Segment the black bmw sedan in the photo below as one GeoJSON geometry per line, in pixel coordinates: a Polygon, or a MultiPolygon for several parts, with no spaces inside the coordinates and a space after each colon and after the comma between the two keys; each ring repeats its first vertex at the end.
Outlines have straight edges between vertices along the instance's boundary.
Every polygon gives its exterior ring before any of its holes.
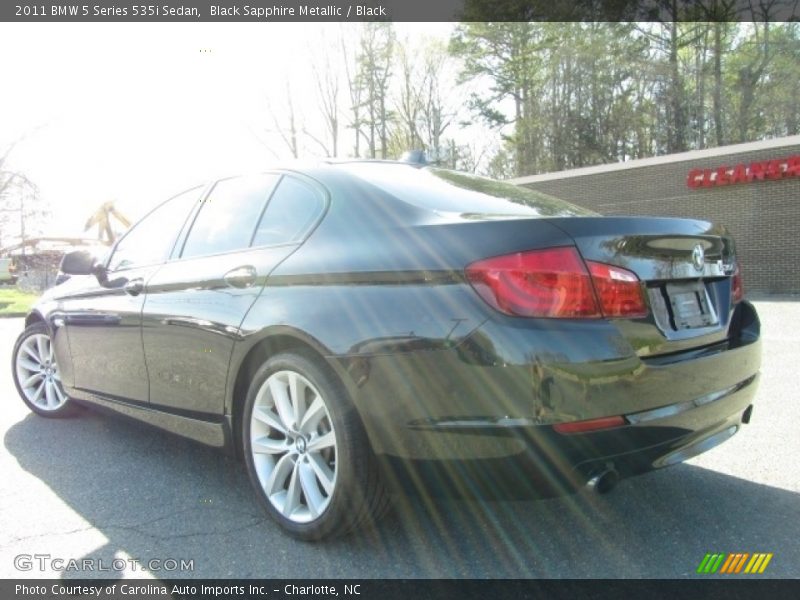
{"type": "Polygon", "coordinates": [[[757,313],[745,299],[733,241],[723,227],[696,220],[632,217],[602,217],[557,199],[505,183],[432,167],[397,162],[353,161],[282,169],[216,181],[170,198],[132,227],[100,262],[83,251],[66,255],[60,268],[67,279],[47,292],[28,316],[13,353],[13,375],[22,400],[37,414],[53,418],[73,414],[81,403],[99,406],[242,456],[261,505],[287,531],[303,540],[337,536],[376,519],[388,506],[388,490],[404,486],[479,494],[566,493],[586,485],[606,492],[618,479],[686,460],[726,440],[750,419],[760,362],[760,334],[757,313]]]}

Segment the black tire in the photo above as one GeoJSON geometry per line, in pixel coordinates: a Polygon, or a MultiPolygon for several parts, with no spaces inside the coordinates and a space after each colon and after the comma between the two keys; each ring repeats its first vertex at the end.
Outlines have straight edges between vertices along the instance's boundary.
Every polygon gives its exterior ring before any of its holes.
{"type": "Polygon", "coordinates": [[[341,383],[329,367],[310,355],[299,353],[284,353],[271,358],[256,372],[247,394],[241,428],[241,439],[249,476],[263,510],[292,536],[304,540],[320,540],[339,536],[375,522],[388,508],[388,496],[381,482],[376,461],[360,418],[341,383]],[[283,418],[278,407],[278,395],[290,401],[290,408],[298,405],[291,401],[292,390],[300,390],[301,406],[305,405],[307,419],[283,418]],[[317,397],[324,403],[325,415],[316,419],[320,413],[317,397]],[[252,419],[257,405],[260,418],[252,419]],[[276,483],[270,486],[271,495],[265,488],[274,479],[276,483]],[[262,452],[253,452],[254,441],[262,452]],[[333,434],[333,446],[326,446],[333,434]]]}
{"type": "Polygon", "coordinates": [[[41,362],[42,369],[36,371],[31,368],[38,364],[34,356],[27,352],[26,348],[35,350],[37,341],[46,338],[48,346],[51,342],[49,330],[43,322],[39,321],[28,326],[17,339],[12,355],[12,374],[16,388],[23,401],[31,411],[41,416],[51,418],[59,418],[75,416],[79,409],[77,405],[64,391],[58,377],[58,368],[54,357],[45,357],[41,362]],[[40,371],[42,372],[37,381],[26,387],[25,382],[40,371]],[[22,352],[22,365],[19,359],[22,352]],[[42,396],[37,396],[38,391],[42,396]],[[48,392],[47,387],[51,386],[48,392]]]}

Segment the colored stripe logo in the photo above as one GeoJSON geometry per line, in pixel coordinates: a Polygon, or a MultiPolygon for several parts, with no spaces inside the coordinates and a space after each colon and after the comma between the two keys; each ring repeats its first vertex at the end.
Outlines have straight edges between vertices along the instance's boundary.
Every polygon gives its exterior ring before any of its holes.
{"type": "Polygon", "coordinates": [[[695,571],[699,574],[762,574],[773,557],[773,553],[707,553],[695,571]]]}

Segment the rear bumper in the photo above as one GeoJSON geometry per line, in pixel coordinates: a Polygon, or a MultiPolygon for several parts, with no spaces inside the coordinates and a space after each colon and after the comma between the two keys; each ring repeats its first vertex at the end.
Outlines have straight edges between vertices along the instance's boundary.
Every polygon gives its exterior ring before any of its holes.
{"type": "Polygon", "coordinates": [[[607,468],[614,468],[623,478],[685,461],[722,443],[737,433],[742,425],[749,422],[752,411],[752,403],[757,387],[758,375],[753,375],[730,390],[721,391],[714,399],[702,405],[687,410],[678,404],[666,408],[676,408],[676,414],[633,424],[614,430],[592,434],[592,440],[583,440],[570,449],[573,465],[574,481],[580,484],[593,475],[607,468]],[[601,455],[597,458],[590,456],[594,452],[601,455]]]}
{"type": "Polygon", "coordinates": [[[570,435],[557,434],[550,426],[508,427],[482,431],[484,435],[502,439],[504,444],[512,441],[523,449],[516,454],[503,457],[478,459],[407,459],[382,455],[382,462],[387,479],[398,487],[408,490],[416,488],[427,493],[461,496],[477,495],[502,498],[545,497],[570,493],[586,485],[593,476],[613,469],[622,479],[685,461],[722,443],[735,434],[750,417],[758,376],[752,376],[734,391],[702,406],[670,416],[599,432],[570,435]]]}
{"type": "MultiPolygon", "coordinates": [[[[504,497],[560,494],[584,485],[595,473],[614,468],[623,478],[682,461],[725,441],[748,420],[757,386],[761,354],[759,324],[753,307],[744,303],[738,314],[736,335],[723,345],[650,361],[628,356],[607,360],[570,361],[568,356],[543,350],[552,347],[557,331],[511,332],[530,344],[514,351],[528,358],[523,362],[513,360],[513,353],[502,354],[500,341],[485,327],[478,330],[480,347],[465,354],[465,348],[373,358],[360,366],[362,378],[355,398],[377,453],[382,460],[388,477],[406,488],[421,485],[451,491],[494,493],[504,497]],[[554,423],[623,414],[627,424],[613,429],[568,435],[554,431],[554,423]]],[[[593,338],[594,347],[576,347],[575,356],[601,355],[617,342],[610,336],[593,338]]],[[[561,346],[570,345],[576,342],[567,335],[561,346]]]]}

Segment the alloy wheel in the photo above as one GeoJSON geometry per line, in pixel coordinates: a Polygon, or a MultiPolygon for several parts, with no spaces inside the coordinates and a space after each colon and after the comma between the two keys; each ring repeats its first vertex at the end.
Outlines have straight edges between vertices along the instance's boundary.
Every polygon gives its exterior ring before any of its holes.
{"type": "Polygon", "coordinates": [[[337,479],[337,444],[333,423],[325,399],[308,379],[296,371],[282,370],[270,375],[258,390],[252,410],[250,424],[250,449],[256,474],[263,491],[275,509],[286,518],[296,523],[307,523],[318,519],[327,508],[334,493],[337,479]]]}
{"type": "Polygon", "coordinates": [[[41,333],[36,333],[23,340],[19,347],[15,361],[17,379],[20,389],[30,403],[42,411],[55,411],[59,409],[67,402],[68,398],[62,388],[59,369],[53,351],[53,347],[49,336],[41,333]]]}

